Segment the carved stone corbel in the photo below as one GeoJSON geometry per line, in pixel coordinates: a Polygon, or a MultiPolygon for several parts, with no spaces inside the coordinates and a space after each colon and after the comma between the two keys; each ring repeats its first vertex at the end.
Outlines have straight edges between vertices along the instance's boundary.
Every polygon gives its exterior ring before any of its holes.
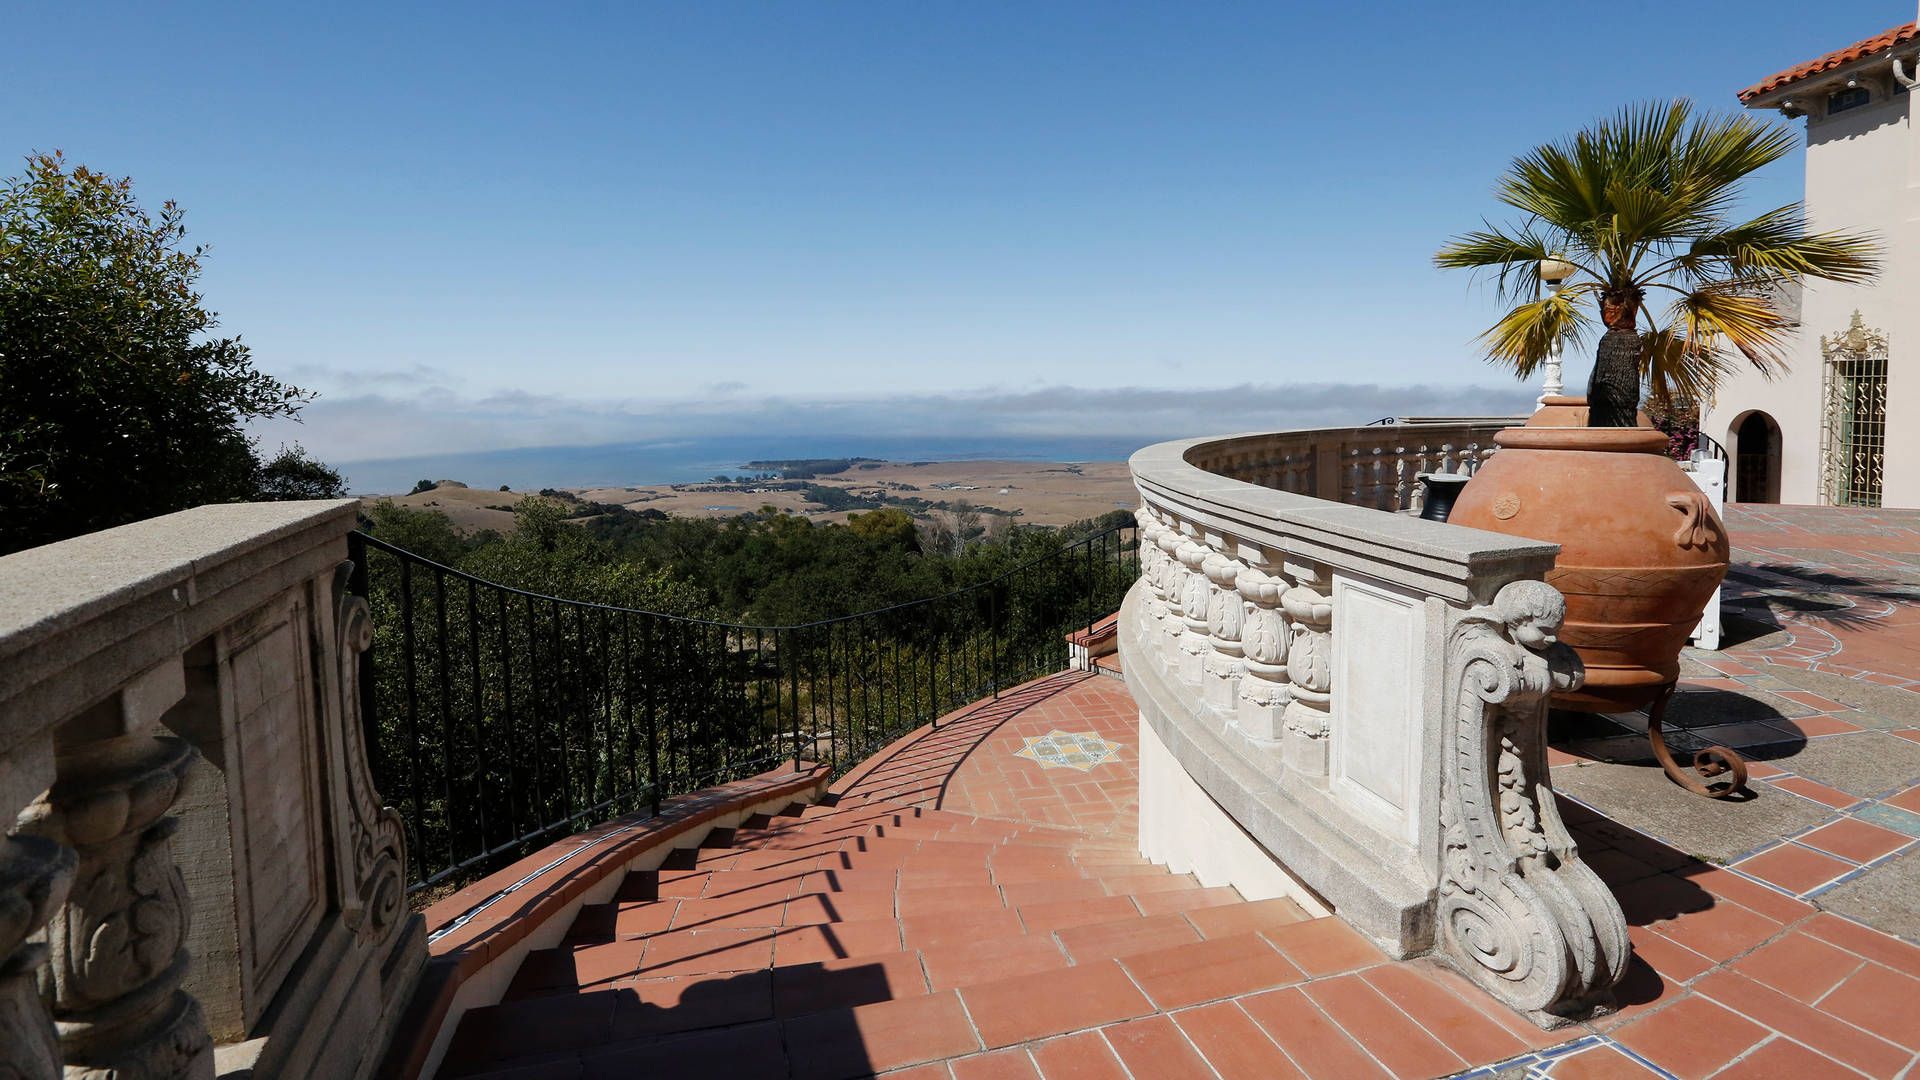
{"type": "Polygon", "coordinates": [[[1229,718],[1235,714],[1238,686],[1245,672],[1241,641],[1246,603],[1235,588],[1235,581],[1245,566],[1238,561],[1218,552],[1207,554],[1200,567],[1211,584],[1207,612],[1207,629],[1211,648],[1205,658],[1203,700],[1229,718]]]}
{"type": "Polygon", "coordinates": [[[1282,606],[1290,622],[1291,640],[1287,656],[1291,695],[1285,713],[1284,759],[1289,767],[1309,776],[1327,775],[1331,692],[1331,639],[1333,619],[1330,576],[1324,566],[1306,561],[1285,563],[1285,571],[1297,583],[1281,595],[1282,606]]]}
{"type": "Polygon", "coordinates": [[[1579,687],[1585,676],[1578,657],[1555,637],[1566,612],[1561,594],[1542,581],[1518,581],[1503,587],[1492,605],[1469,610],[1450,633],[1447,664],[1451,717],[1441,808],[1444,842],[1437,910],[1444,952],[1486,990],[1549,1028],[1607,1007],[1631,953],[1625,920],[1610,891],[1583,861],[1556,811],[1545,753],[1545,721],[1550,693],[1579,687]]]}
{"type": "Polygon", "coordinates": [[[0,836],[0,1047],[6,1051],[0,1074],[19,1080],[58,1080],[62,1075],[61,1051],[54,1023],[38,992],[35,975],[49,957],[45,943],[27,941],[64,904],[78,863],[75,852],[51,840],[34,836],[0,836]]]}
{"type": "Polygon", "coordinates": [[[396,809],[384,805],[374,786],[365,743],[359,680],[360,657],[372,644],[372,619],[367,601],[347,590],[354,564],[345,561],[335,571],[334,585],[337,679],[342,720],[340,740],[345,759],[352,879],[343,897],[343,919],[364,941],[383,942],[397,932],[407,915],[405,882],[406,848],[404,823],[396,809]]]}
{"type": "Polygon", "coordinates": [[[1287,585],[1284,579],[1255,564],[1242,568],[1235,581],[1236,592],[1246,601],[1246,617],[1240,634],[1245,675],[1241,680],[1235,724],[1247,738],[1262,745],[1278,745],[1282,734],[1284,713],[1291,696],[1287,671],[1288,640],[1286,620],[1279,604],[1287,585]]]}
{"type": "Polygon", "coordinates": [[[189,899],[168,843],[180,820],[168,814],[199,752],[182,739],[133,733],[56,746],[56,783],[20,816],[20,831],[66,844],[77,852],[75,879],[66,904],[53,916],[47,931],[53,1011],[69,1080],[151,1080],[213,1077],[212,1045],[198,1002],[179,987],[188,966],[189,899]]]}
{"type": "Polygon", "coordinates": [[[1148,640],[1157,640],[1157,632],[1168,612],[1168,605],[1161,581],[1161,566],[1166,557],[1159,547],[1158,539],[1163,528],[1148,506],[1143,505],[1134,512],[1140,530],[1138,542],[1141,576],[1147,587],[1142,606],[1148,640]]]}

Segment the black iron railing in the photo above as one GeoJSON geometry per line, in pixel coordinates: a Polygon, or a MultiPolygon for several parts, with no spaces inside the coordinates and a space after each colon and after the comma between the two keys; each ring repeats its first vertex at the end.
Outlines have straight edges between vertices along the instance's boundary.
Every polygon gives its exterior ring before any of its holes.
{"type": "Polygon", "coordinates": [[[794,627],[730,624],[568,600],[493,584],[359,532],[352,535],[353,588],[373,606],[374,644],[362,660],[362,708],[377,787],[408,823],[414,890],[509,861],[553,838],[686,792],[764,771],[785,760],[814,760],[842,771],[901,734],[971,702],[1068,664],[1066,635],[1113,612],[1138,574],[1137,530],[1128,525],[1092,536],[978,584],[924,600],[794,627]]]}

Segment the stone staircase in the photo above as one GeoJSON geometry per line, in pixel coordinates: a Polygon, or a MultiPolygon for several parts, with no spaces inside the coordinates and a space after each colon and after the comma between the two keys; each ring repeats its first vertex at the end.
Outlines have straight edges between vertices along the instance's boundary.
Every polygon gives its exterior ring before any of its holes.
{"type": "Polygon", "coordinates": [[[1349,967],[1384,959],[1336,919],[1312,920],[1289,899],[1246,901],[1231,887],[1209,888],[1143,860],[1129,844],[1070,829],[983,818],[848,795],[829,805],[797,805],[710,834],[699,848],[676,850],[659,870],[628,873],[614,902],[584,907],[561,946],[528,954],[501,1004],[467,1012],[438,1075],[508,1077],[850,1077],[972,1054],[1299,981],[1329,949],[1349,967]]]}

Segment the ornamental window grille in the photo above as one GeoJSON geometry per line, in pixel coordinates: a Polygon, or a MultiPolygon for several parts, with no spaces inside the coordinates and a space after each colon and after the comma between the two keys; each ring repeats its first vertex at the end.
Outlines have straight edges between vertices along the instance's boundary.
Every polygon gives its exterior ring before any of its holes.
{"type": "Polygon", "coordinates": [[[1827,101],[1827,113],[1832,115],[1868,104],[1871,98],[1870,90],[1864,86],[1847,88],[1830,94],[1827,101]]]}
{"type": "Polygon", "coordinates": [[[1878,507],[1881,503],[1885,452],[1888,345],[1885,333],[1865,328],[1859,311],[1854,311],[1849,330],[1822,338],[1824,419],[1822,443],[1822,498],[1827,505],[1878,507]]]}

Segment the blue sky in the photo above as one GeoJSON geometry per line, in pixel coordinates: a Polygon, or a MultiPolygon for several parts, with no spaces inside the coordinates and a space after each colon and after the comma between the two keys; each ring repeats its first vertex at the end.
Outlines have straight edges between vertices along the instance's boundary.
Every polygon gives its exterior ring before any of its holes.
{"type": "MultiPolygon", "coordinates": [[[[1131,431],[1154,435],[1356,420],[1383,403],[1428,413],[1531,397],[1476,359],[1471,340],[1494,316],[1492,296],[1427,261],[1445,238],[1494,213],[1491,182],[1515,154],[1633,100],[1682,96],[1730,110],[1742,85],[1915,16],[1912,0],[1638,2],[1592,7],[1540,4],[702,3],[395,5],[22,4],[9,13],[9,49],[0,147],[16,159],[38,148],[135,180],[144,200],[183,203],[192,240],[212,245],[203,292],[265,369],[322,392],[302,428],[268,430],[332,459],[833,425],[908,433],[1131,431]]],[[[1760,202],[1799,197],[1798,156],[1754,185],[1760,202]]]]}

